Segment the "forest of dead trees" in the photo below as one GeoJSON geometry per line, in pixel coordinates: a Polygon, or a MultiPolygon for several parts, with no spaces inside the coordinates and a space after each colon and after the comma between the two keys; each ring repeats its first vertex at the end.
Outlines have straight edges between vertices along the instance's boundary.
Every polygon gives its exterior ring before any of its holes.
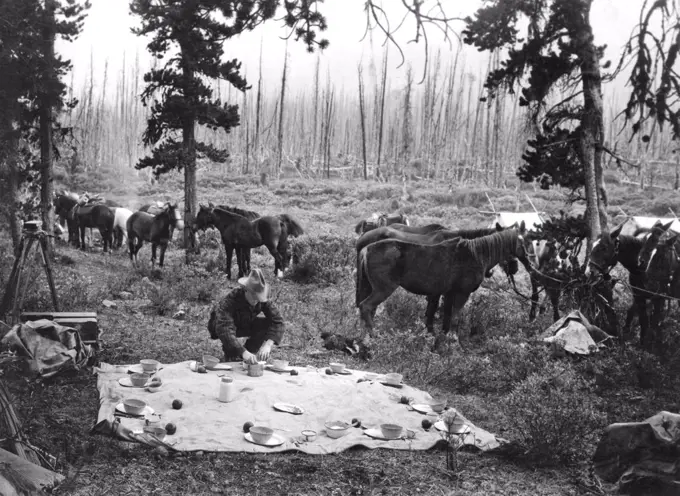
{"type": "MultiPolygon", "coordinates": [[[[369,178],[378,180],[436,178],[455,183],[473,183],[496,187],[516,185],[516,173],[527,138],[532,134],[522,110],[513,96],[502,96],[490,102],[479,101],[486,75],[499,61],[492,56],[483,71],[470,71],[461,52],[436,55],[423,82],[418,84],[410,68],[406,69],[405,83],[393,84],[387,76],[389,64],[395,64],[385,50],[381,59],[357,67],[354,86],[338,86],[329,78],[322,55],[316,57],[313,81],[303,90],[292,91],[286,82],[288,67],[285,63],[278,85],[265,84],[262,73],[248,74],[251,90],[241,93],[226,85],[215,82],[218,98],[240,104],[241,124],[231,135],[199,129],[198,135],[207,142],[227,147],[231,157],[224,165],[212,165],[233,174],[247,173],[309,177],[369,178]]],[[[67,126],[74,126],[77,145],[57,165],[67,175],[102,169],[126,170],[150,178],[150,170],[135,171],[134,166],[145,153],[140,139],[147,114],[140,101],[143,69],[139,54],[126,54],[122,70],[112,74],[106,63],[102,73],[95,73],[93,60],[85,81],[69,81],[71,96],[78,97],[79,105],[61,118],[67,126]]],[[[650,143],[643,143],[637,135],[632,141],[628,132],[620,133],[615,118],[619,106],[615,92],[605,93],[606,145],[628,161],[618,164],[610,159],[609,167],[621,182],[638,184],[642,187],[677,187],[678,155],[668,133],[654,133],[650,143]]]]}

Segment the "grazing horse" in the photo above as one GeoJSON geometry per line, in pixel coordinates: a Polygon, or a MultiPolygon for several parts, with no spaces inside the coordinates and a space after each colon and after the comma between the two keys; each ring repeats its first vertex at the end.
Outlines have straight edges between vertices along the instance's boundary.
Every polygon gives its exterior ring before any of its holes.
{"type": "Polygon", "coordinates": [[[127,220],[126,227],[128,238],[129,255],[133,265],[136,266],[138,259],[137,255],[144,241],[152,243],[152,256],[151,258],[152,266],[155,265],[156,255],[156,249],[160,244],[160,253],[159,266],[163,267],[164,261],[164,257],[171,234],[172,227],[176,225],[177,221],[176,209],[177,203],[166,203],[160,212],[155,216],[145,212],[138,211],[132,214],[127,220]]]}
{"type": "Polygon", "coordinates": [[[382,213],[383,214],[374,213],[369,219],[365,219],[359,222],[355,227],[355,232],[360,235],[366,232],[379,227],[383,227],[398,223],[403,224],[408,226],[410,223],[408,217],[404,214],[394,214],[390,215],[382,213]]]}
{"type": "Polygon", "coordinates": [[[288,262],[288,235],[295,236],[303,234],[303,229],[293,218],[286,214],[278,216],[264,216],[251,221],[240,215],[218,208],[200,205],[195,221],[194,230],[204,230],[210,226],[217,228],[220,232],[227,256],[227,265],[226,269],[227,277],[231,278],[231,261],[233,250],[237,248],[237,261],[239,268],[239,277],[246,275],[245,266],[247,262],[243,260],[241,248],[250,249],[265,245],[275,260],[275,275],[281,278],[288,262]]]}
{"type": "MultiPolygon", "coordinates": [[[[452,318],[457,316],[470,296],[481,284],[488,270],[505,260],[517,258],[528,265],[523,239],[516,229],[511,229],[470,240],[456,238],[434,245],[425,245],[390,239],[379,241],[362,248],[357,277],[359,306],[361,318],[369,334],[372,335],[373,321],[376,309],[400,286],[410,293],[433,296],[444,295],[443,335],[450,330],[452,318]]],[[[444,336],[436,335],[435,348],[439,348],[444,336]]]]}
{"type": "Polygon", "coordinates": [[[121,207],[114,207],[114,222],[113,226],[114,236],[114,247],[119,248],[123,246],[123,243],[127,241],[127,221],[133,213],[131,210],[121,207]]]}
{"type": "Polygon", "coordinates": [[[628,310],[624,327],[624,331],[629,330],[634,317],[638,313],[640,324],[640,342],[643,347],[647,346],[647,332],[649,324],[646,308],[646,301],[651,296],[645,289],[646,275],[644,270],[639,267],[639,255],[649,233],[642,233],[635,236],[621,234],[623,223],[609,233],[603,232],[594,243],[592,248],[587,272],[595,272],[607,277],[611,269],[619,263],[629,271],[629,283],[634,301],[628,310]]]}

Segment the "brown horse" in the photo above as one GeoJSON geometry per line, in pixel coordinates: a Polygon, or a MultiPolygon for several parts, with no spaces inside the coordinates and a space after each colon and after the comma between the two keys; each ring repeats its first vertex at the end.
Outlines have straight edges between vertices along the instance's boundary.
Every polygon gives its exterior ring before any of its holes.
{"type": "Polygon", "coordinates": [[[227,255],[226,277],[230,278],[231,270],[231,257],[234,249],[236,248],[239,278],[245,275],[247,261],[243,259],[241,248],[249,249],[265,245],[275,260],[275,275],[281,278],[288,263],[288,236],[297,236],[303,234],[303,229],[293,218],[286,214],[274,217],[269,216],[261,217],[251,221],[242,216],[221,209],[208,206],[200,205],[198,214],[195,219],[194,230],[204,230],[211,225],[220,231],[227,255]]]}
{"type": "MultiPolygon", "coordinates": [[[[381,227],[364,233],[357,241],[356,247],[357,255],[357,275],[360,261],[359,254],[363,248],[373,243],[386,239],[392,239],[426,245],[434,245],[453,238],[473,239],[504,230],[498,224],[493,228],[461,229],[457,230],[439,229],[440,225],[434,224],[427,226],[406,226],[398,223],[388,227],[381,227]],[[418,234],[419,230],[428,234],[418,234]]],[[[441,295],[427,295],[426,326],[429,331],[433,333],[434,320],[439,304],[441,295]]],[[[504,264],[504,269],[508,275],[515,275],[518,268],[515,262],[515,265],[504,264]]],[[[356,307],[360,305],[361,301],[359,291],[359,284],[356,288],[356,307]]],[[[490,277],[492,272],[491,268],[486,275],[490,277]]]]}
{"type": "Polygon", "coordinates": [[[139,250],[142,246],[144,241],[152,243],[152,256],[151,261],[154,266],[156,258],[156,249],[160,244],[160,255],[159,266],[163,267],[164,261],[164,257],[171,234],[171,229],[175,226],[177,221],[176,208],[176,203],[166,203],[162,210],[155,216],[145,212],[138,211],[133,213],[128,219],[126,225],[130,259],[135,267],[137,263],[137,255],[139,250]]]}
{"type": "MultiPolygon", "coordinates": [[[[362,249],[357,277],[360,314],[368,333],[372,336],[373,320],[377,307],[383,302],[400,286],[410,293],[432,296],[444,295],[443,335],[450,330],[452,317],[456,317],[470,296],[481,284],[488,270],[505,260],[517,258],[528,264],[523,239],[516,229],[511,229],[470,240],[456,238],[434,245],[424,245],[389,239],[376,242],[362,249]]],[[[435,348],[439,348],[444,336],[436,335],[435,348]]]]}
{"type": "MultiPolygon", "coordinates": [[[[217,208],[245,217],[248,221],[253,221],[261,217],[260,213],[236,207],[233,207],[221,204],[216,206],[211,202],[209,202],[209,207],[213,208],[217,208]]],[[[250,248],[240,246],[242,247],[235,247],[237,263],[243,263],[243,270],[244,274],[249,274],[251,269],[251,252],[250,248]]],[[[231,252],[226,255],[231,258],[231,252]]],[[[228,263],[229,268],[231,265],[231,260],[228,263]]],[[[230,273],[230,268],[228,270],[230,273]]]]}
{"type": "Polygon", "coordinates": [[[410,223],[408,217],[404,214],[399,213],[389,215],[384,213],[380,214],[375,213],[370,219],[365,219],[359,222],[355,227],[355,232],[360,235],[371,230],[379,227],[383,227],[398,223],[403,224],[408,226],[410,223]]]}

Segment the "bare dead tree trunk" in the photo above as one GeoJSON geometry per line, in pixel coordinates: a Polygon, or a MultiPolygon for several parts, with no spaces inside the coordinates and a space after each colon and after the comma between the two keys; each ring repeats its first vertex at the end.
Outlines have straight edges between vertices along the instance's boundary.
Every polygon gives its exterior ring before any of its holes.
{"type": "Polygon", "coordinates": [[[362,146],[363,172],[364,181],[368,179],[367,162],[367,141],[365,121],[364,96],[363,71],[360,63],[358,66],[359,98],[360,116],[361,124],[362,146]]]}
{"type": "Polygon", "coordinates": [[[281,85],[279,114],[277,144],[277,171],[280,175],[282,166],[283,140],[283,123],[285,103],[285,95],[287,71],[287,64],[288,58],[287,43],[286,46],[283,71],[281,85]]]}
{"type": "Polygon", "coordinates": [[[387,80],[387,71],[388,55],[389,51],[386,44],[382,75],[380,103],[380,113],[379,124],[378,139],[377,162],[376,168],[379,170],[381,162],[381,158],[383,142],[384,115],[385,111],[386,82],[387,80]]]}
{"type": "Polygon", "coordinates": [[[312,140],[312,148],[310,168],[313,168],[316,156],[317,142],[318,116],[320,84],[319,83],[320,59],[317,55],[314,79],[314,92],[313,115],[312,140]]]}
{"type": "Polygon", "coordinates": [[[257,87],[256,106],[255,112],[256,114],[254,145],[256,165],[259,163],[260,149],[260,127],[262,108],[262,43],[261,41],[259,64],[259,74],[257,87]]]}

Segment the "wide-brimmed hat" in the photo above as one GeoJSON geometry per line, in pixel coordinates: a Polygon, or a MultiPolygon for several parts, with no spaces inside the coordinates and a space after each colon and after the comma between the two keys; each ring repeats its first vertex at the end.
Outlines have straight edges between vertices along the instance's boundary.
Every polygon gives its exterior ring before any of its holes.
{"type": "Polygon", "coordinates": [[[269,295],[269,285],[265,280],[264,276],[261,269],[253,269],[248,276],[238,279],[238,283],[245,287],[248,290],[261,302],[266,302],[269,295]]]}

